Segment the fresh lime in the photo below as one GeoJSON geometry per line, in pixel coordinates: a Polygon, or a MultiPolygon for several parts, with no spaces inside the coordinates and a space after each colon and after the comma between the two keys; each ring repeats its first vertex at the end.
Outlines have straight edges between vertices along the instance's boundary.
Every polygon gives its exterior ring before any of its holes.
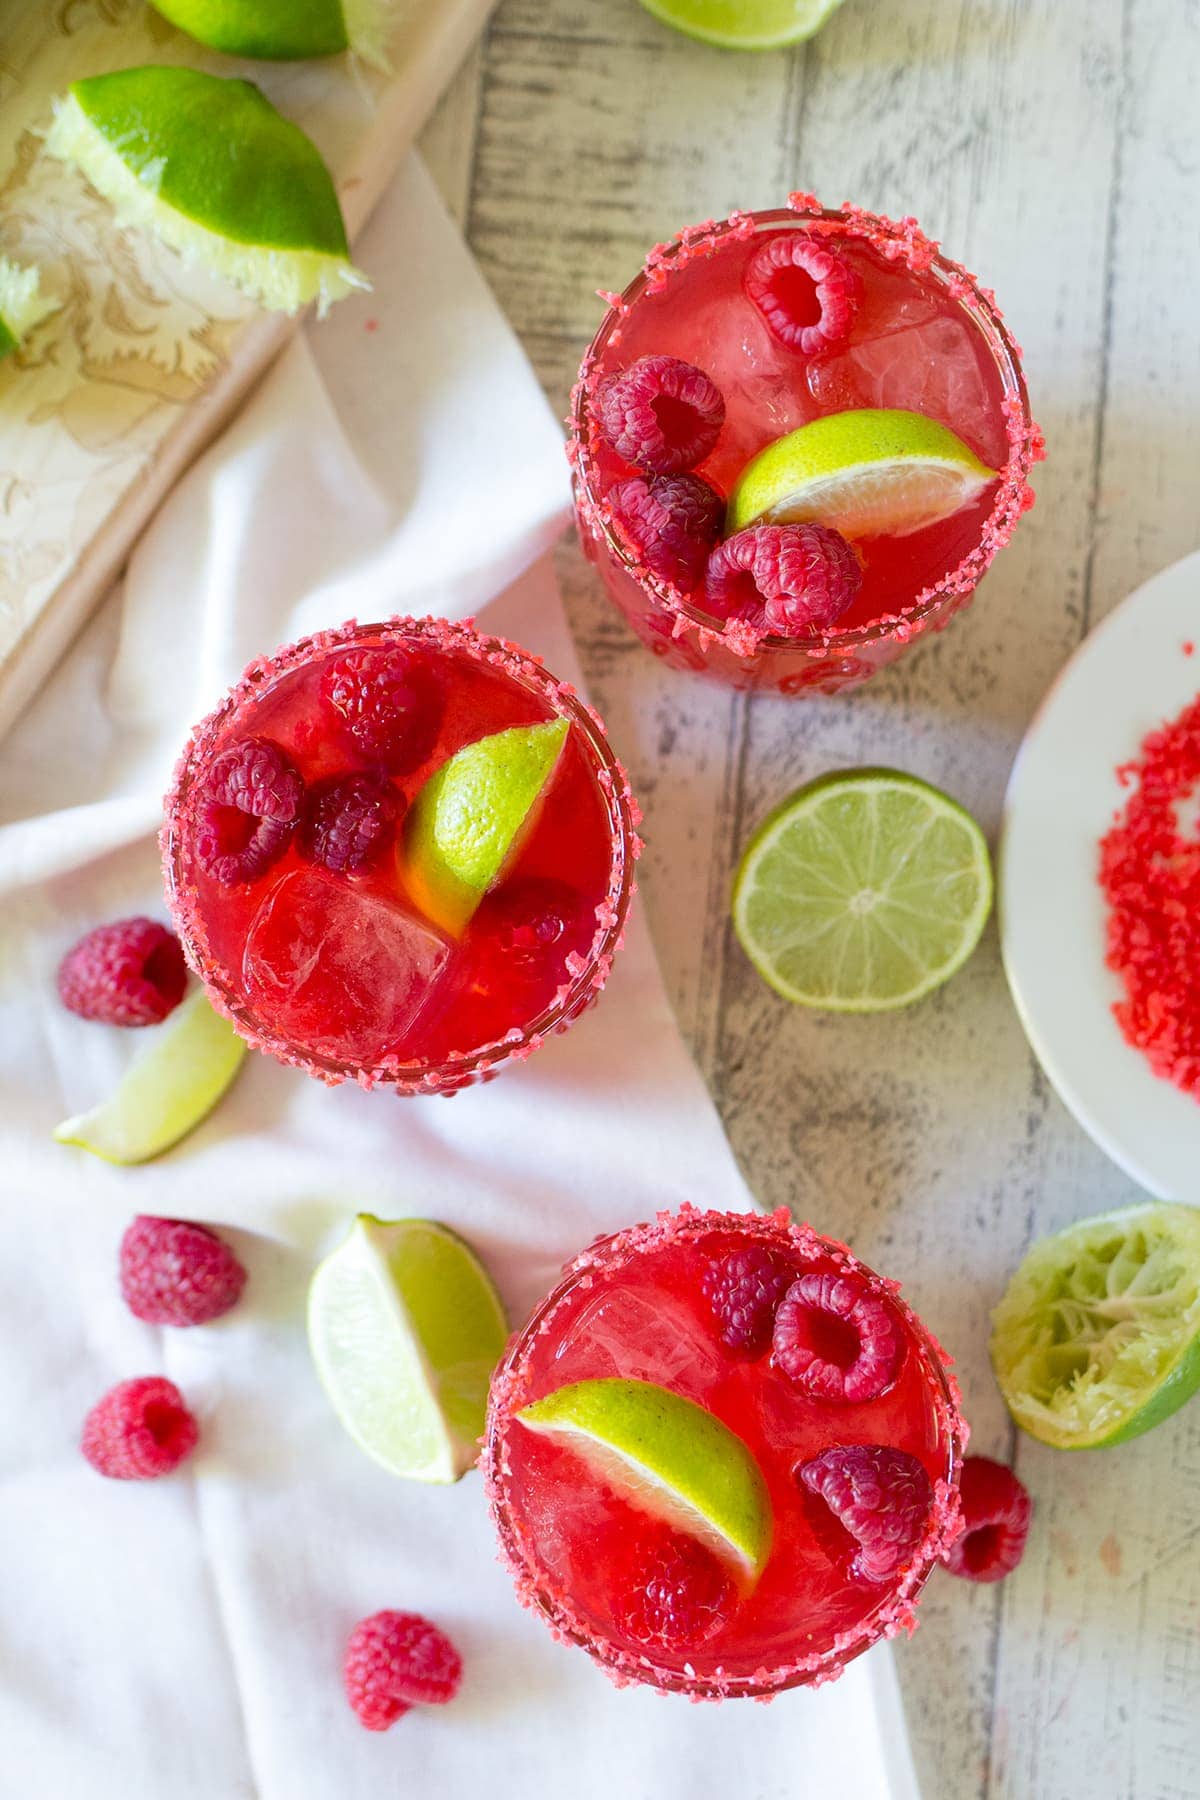
{"type": "Polygon", "coordinates": [[[1143,1204],[1087,1219],[1031,1246],[993,1314],[991,1355],[997,1382],[1015,1422],[1038,1440],[1061,1449],[1110,1447],[1146,1432],[1180,1408],[1200,1388],[1200,1211],[1180,1204],[1143,1204]]]}
{"type": "Polygon", "coordinates": [[[793,793],[760,826],[743,856],[735,878],[732,918],[741,944],[763,978],[786,999],[818,1009],[862,1013],[895,1009],[916,1001],[948,979],[969,958],[981,935],[992,902],[992,874],[986,843],[976,822],[954,800],[914,776],[893,770],[867,768],[824,776],[793,793]]]}
{"type": "Polygon", "coordinates": [[[646,9],[665,23],[690,36],[721,47],[746,50],[764,50],[783,46],[812,37],[843,0],[640,0],[646,9]]]}
{"type": "Polygon", "coordinates": [[[386,1222],[360,1214],[344,1242],[317,1267],[307,1304],[309,1343],[317,1371],[342,1424],[361,1449],[394,1474],[438,1484],[456,1481],[475,1462],[484,1425],[489,1377],[506,1343],[507,1327],[501,1304],[483,1268],[465,1242],[441,1225],[418,1218],[386,1222]]]}
{"type": "Polygon", "coordinates": [[[416,903],[426,915],[455,935],[464,929],[486,892],[500,880],[536,816],[536,807],[552,778],[567,738],[568,720],[558,719],[536,725],[515,727],[485,737],[460,749],[426,781],[412,806],[402,851],[404,877],[416,903]]]}
{"type": "Polygon", "coordinates": [[[35,267],[19,265],[0,255],[0,360],[18,347],[26,334],[54,309],[54,303],[41,295],[38,272],[35,267]]]}
{"type": "Polygon", "coordinates": [[[127,1072],[110,1098],[88,1113],[66,1120],[53,1133],[58,1142],[80,1147],[116,1164],[139,1164],[158,1156],[192,1131],[216,1105],[240,1068],[247,1046],[227,1021],[216,1013],[201,990],[187,997],[167,1022],[155,1030],[154,1042],[127,1072]]]}
{"type": "Polygon", "coordinates": [[[282,117],[253,84],[181,68],[146,66],[76,81],[58,107],[45,147],[52,154],[75,164],[115,209],[122,222],[150,229],[176,250],[227,279],[269,308],[293,312],[314,298],[321,313],[348,291],[370,285],[350,262],[343,221],[332,179],[317,149],[299,128],[282,117]]]}
{"type": "Polygon", "coordinates": [[[631,1379],[609,1378],[577,1382],[556,1390],[515,1415],[528,1427],[567,1442],[600,1477],[616,1486],[634,1504],[702,1540],[755,1575],[760,1572],[769,1551],[772,1522],[770,1501],[759,1467],[745,1444],[719,1419],[688,1398],[648,1382],[631,1379]]]}
{"type": "Polygon", "coordinates": [[[727,530],[731,534],[758,523],[818,522],[835,528],[850,539],[877,535],[906,536],[949,517],[973,501],[996,476],[950,429],[923,414],[897,410],[859,409],[820,417],[768,445],[745,467],[732,492],[727,509],[727,530]]]}
{"type": "Polygon", "coordinates": [[[271,60],[293,60],[336,54],[349,49],[380,67],[387,67],[385,48],[389,18],[395,15],[394,0],[153,0],[157,10],[174,25],[205,46],[229,54],[271,60]]]}

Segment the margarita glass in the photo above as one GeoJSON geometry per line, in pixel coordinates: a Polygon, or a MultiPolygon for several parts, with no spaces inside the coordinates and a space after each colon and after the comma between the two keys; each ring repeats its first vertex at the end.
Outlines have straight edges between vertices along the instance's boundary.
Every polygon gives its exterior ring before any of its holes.
{"type": "MultiPolygon", "coordinates": [[[[614,297],[581,366],[571,405],[569,447],[581,542],[600,570],[610,597],[644,643],[664,660],[737,686],[793,693],[831,692],[860,683],[928,632],[942,629],[962,606],[1034,497],[1027,479],[1044,446],[1031,416],[1018,353],[989,292],[906,219],[896,222],[847,206],[836,213],[797,193],[785,209],[735,215],[685,230],[673,243],[652,250],[641,275],[614,297]],[[922,527],[855,537],[862,586],[835,624],[783,633],[732,615],[717,603],[704,572],[680,584],[657,574],[614,503],[615,490],[639,471],[615,450],[600,425],[604,387],[643,357],[680,358],[710,376],[724,402],[724,421],[712,450],[688,467],[726,502],[748,463],[769,445],[815,420],[858,409],[901,409],[946,426],[995,476],[950,515],[922,527]],[[800,238],[834,254],[851,294],[851,315],[839,339],[808,350],[782,340],[748,290],[748,267],[769,239],[797,245],[800,238]]],[[[822,311],[813,281],[789,267],[780,290],[799,325],[822,311]]]]}
{"type": "Polygon", "coordinates": [[[704,1698],[756,1695],[831,1679],[861,1650],[915,1623],[913,1606],[928,1574],[960,1530],[957,1488],[966,1430],[945,1355],[897,1293],[840,1246],[787,1216],[704,1213],[687,1207],[598,1242],[577,1257],[513,1343],[493,1380],[483,1464],[502,1550],[523,1602],[541,1613],[558,1637],[582,1646],[611,1676],[704,1698]],[[582,1439],[529,1428],[524,1409],[577,1382],[651,1383],[684,1397],[729,1428],[756,1463],[769,1498],[769,1551],[751,1579],[675,1519],[665,1525],[652,1477],[621,1475],[613,1456],[592,1463],[582,1439]],[[818,1472],[844,1455],[882,1459],[884,1488],[898,1469],[909,1505],[904,1530],[885,1517],[880,1557],[867,1544],[874,1526],[820,1497],[818,1472]],[[726,1335],[713,1275],[750,1266],[768,1310],[763,1332],[726,1335]],[[832,1364],[837,1399],[798,1384],[781,1333],[798,1322],[799,1336],[832,1364]],[[881,1320],[893,1359],[872,1386],[847,1373],[881,1320]]]}
{"type": "Polygon", "coordinates": [[[229,695],[194,731],[175,772],[162,835],[167,897],[189,961],[216,1006],[253,1045],[332,1084],[349,1078],[406,1093],[449,1092],[490,1076],[569,1024],[599,996],[618,948],[633,887],[639,813],[596,714],[526,651],[464,625],[429,619],[397,619],[319,633],[250,665],[229,695]],[[497,734],[562,721],[557,760],[498,874],[465,924],[432,916],[416,876],[409,831],[418,795],[461,749],[497,734]]]}

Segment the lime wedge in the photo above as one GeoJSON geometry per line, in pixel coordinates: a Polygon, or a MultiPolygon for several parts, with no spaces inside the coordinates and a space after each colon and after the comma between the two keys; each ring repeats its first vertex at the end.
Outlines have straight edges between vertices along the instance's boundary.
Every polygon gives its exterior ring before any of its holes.
{"type": "Polygon", "coordinates": [[[195,991],[155,1033],[152,1045],[128,1070],[109,1099],[87,1113],[66,1120],[54,1130],[55,1140],[82,1148],[110,1162],[123,1165],[142,1163],[158,1156],[192,1131],[216,1105],[240,1068],[247,1046],[228,1021],[215,1012],[202,991],[195,991]]]}
{"type": "Polygon", "coordinates": [[[404,878],[417,905],[430,918],[454,935],[461,934],[486,892],[500,880],[536,816],[536,808],[555,771],[567,737],[569,721],[558,719],[536,725],[516,727],[492,734],[460,749],[424,783],[410,811],[402,853],[404,878]]]}
{"type": "Polygon", "coordinates": [[[277,112],[253,84],[181,68],[146,66],[76,81],[59,104],[45,145],[49,153],[75,164],[115,209],[120,221],[150,230],[176,250],[238,286],[268,308],[293,312],[314,298],[322,315],[338,297],[370,284],[351,264],[340,207],[330,174],[311,140],[277,112]]]}
{"type": "Polygon", "coordinates": [[[37,269],[30,266],[21,266],[0,255],[0,360],[18,347],[25,335],[55,308],[55,303],[41,296],[37,269]]]}
{"type": "Polygon", "coordinates": [[[646,9],[663,22],[692,37],[721,47],[746,50],[761,50],[783,46],[812,37],[843,0],[641,0],[646,9]]]}
{"type": "Polygon", "coordinates": [[[835,528],[848,538],[909,535],[953,515],[974,500],[996,476],[952,430],[926,415],[899,410],[861,409],[826,415],[771,443],[747,464],[731,494],[727,511],[727,530],[731,534],[758,523],[818,522],[835,528]]]}
{"type": "Polygon", "coordinates": [[[529,1428],[567,1442],[597,1476],[617,1487],[631,1503],[685,1531],[752,1574],[760,1573],[769,1551],[772,1523],[770,1500],[758,1465],[743,1441],[710,1412],[684,1396],[642,1380],[607,1378],[575,1383],[556,1390],[515,1415],[529,1428]]]}
{"type": "Polygon", "coordinates": [[[181,30],[208,47],[228,54],[271,60],[292,60],[326,56],[350,50],[377,66],[387,68],[385,46],[390,21],[395,15],[395,0],[153,0],[157,11],[181,30]]]}
{"type": "Polygon", "coordinates": [[[763,978],[785,999],[824,1010],[864,1013],[895,1009],[916,1001],[948,979],[973,952],[990,911],[993,883],[987,847],[978,825],[954,800],[917,778],[894,770],[866,768],[824,776],[793,793],[760,826],[743,856],[735,878],[732,917],[741,944],[763,978]]]}
{"type": "Polygon", "coordinates": [[[484,1426],[489,1379],[506,1341],[507,1327],[500,1301],[479,1261],[460,1238],[439,1224],[414,1218],[387,1223],[365,1214],[358,1217],[343,1243],[319,1265],[311,1283],[308,1306],[308,1341],[320,1379],[342,1424],[361,1449],[395,1475],[435,1483],[455,1482],[475,1463],[484,1426]]]}
{"type": "Polygon", "coordinates": [[[991,1356],[997,1381],[1015,1423],[1043,1443],[1066,1450],[1112,1446],[1144,1433],[1179,1409],[1200,1388],[1200,1211],[1180,1204],[1143,1204],[1087,1219],[1031,1246],[994,1311],[991,1356]]]}

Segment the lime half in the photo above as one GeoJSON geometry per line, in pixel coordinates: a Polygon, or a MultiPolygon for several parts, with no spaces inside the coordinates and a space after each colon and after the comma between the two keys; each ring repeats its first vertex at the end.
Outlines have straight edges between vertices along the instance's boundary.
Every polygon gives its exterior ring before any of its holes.
{"type": "Polygon", "coordinates": [[[733,920],[740,942],[761,975],[783,998],[812,1007],[859,1014],[908,1006],[944,982],[971,956],[986,922],[992,901],[992,874],[986,842],[976,822],[954,800],[914,776],[893,770],[868,768],[827,775],[796,791],[764,821],[745,852],[734,880],[733,920]]]}
{"type": "Polygon", "coordinates": [[[17,264],[0,256],[0,360],[18,347],[25,335],[55,308],[55,303],[41,295],[37,268],[17,264]]]}
{"type": "Polygon", "coordinates": [[[506,1341],[507,1327],[501,1303],[487,1275],[466,1243],[442,1225],[419,1219],[386,1222],[360,1214],[345,1241],[317,1267],[307,1304],[309,1343],[317,1371],[342,1424],[363,1451],[396,1475],[434,1483],[453,1483],[475,1463],[485,1420],[488,1383],[506,1341]]]}
{"type": "Polygon", "coordinates": [[[617,1487],[630,1502],[698,1538],[754,1575],[761,1570],[769,1550],[772,1520],[769,1497],[759,1467],[745,1444],[721,1421],[693,1401],[670,1390],[640,1380],[611,1378],[574,1383],[557,1390],[515,1415],[525,1426],[567,1442],[598,1476],[617,1487]]]}
{"type": "Polygon", "coordinates": [[[157,11],[173,24],[205,46],[229,54],[271,60],[293,60],[337,54],[348,49],[377,66],[387,68],[385,52],[389,23],[396,16],[395,0],[153,0],[157,11]]]}
{"type": "Polygon", "coordinates": [[[994,1313],[990,1350],[996,1378],[1015,1422],[1038,1440],[1061,1449],[1110,1447],[1146,1432],[1180,1408],[1200,1388],[1200,1212],[1182,1204],[1144,1204],[1087,1219],[1031,1246],[994,1313]]]}
{"type": "Polygon", "coordinates": [[[762,50],[784,46],[813,36],[843,0],[640,0],[648,11],[665,23],[690,36],[721,47],[746,50],[762,50]]]}
{"type": "Polygon", "coordinates": [[[149,229],[177,251],[227,279],[268,308],[292,312],[315,299],[322,314],[336,298],[370,283],[350,262],[344,224],[332,179],[317,149],[299,128],[282,117],[253,84],[181,68],[146,66],[76,81],[58,106],[45,148],[76,166],[111,204],[122,222],[149,229]]]}

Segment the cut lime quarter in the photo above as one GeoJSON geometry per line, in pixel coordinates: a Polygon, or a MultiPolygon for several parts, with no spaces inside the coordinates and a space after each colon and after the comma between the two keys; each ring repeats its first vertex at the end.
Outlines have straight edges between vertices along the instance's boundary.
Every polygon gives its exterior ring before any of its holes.
{"type": "Polygon", "coordinates": [[[692,37],[720,47],[744,50],[763,50],[785,46],[812,37],[843,0],[641,0],[646,9],[663,22],[692,37]]]}
{"type": "Polygon", "coordinates": [[[1016,1424],[1042,1442],[1058,1449],[1084,1449],[1114,1446],[1148,1431],[1180,1408],[1200,1388],[1200,1211],[1180,1204],[1145,1204],[1086,1219],[1032,1245],[993,1313],[991,1355],[997,1382],[1016,1424]]]}
{"type": "Polygon", "coordinates": [[[993,887],[988,849],[979,826],[961,806],[934,787],[904,772],[868,768],[824,776],[791,795],[762,823],[743,856],[734,883],[733,922],[741,944],[763,978],[784,998],[811,1007],[841,1012],[876,1013],[909,1005],[947,980],[974,951],[990,911],[993,887]]]}
{"type": "Polygon", "coordinates": [[[327,56],[350,50],[379,67],[387,67],[385,52],[390,25],[397,12],[396,0],[153,0],[158,13],[204,46],[229,54],[269,60],[291,60],[327,56]]]}
{"type": "Polygon", "coordinates": [[[0,360],[19,346],[26,335],[45,317],[55,309],[55,303],[41,294],[37,268],[22,266],[0,255],[0,360]]]}

